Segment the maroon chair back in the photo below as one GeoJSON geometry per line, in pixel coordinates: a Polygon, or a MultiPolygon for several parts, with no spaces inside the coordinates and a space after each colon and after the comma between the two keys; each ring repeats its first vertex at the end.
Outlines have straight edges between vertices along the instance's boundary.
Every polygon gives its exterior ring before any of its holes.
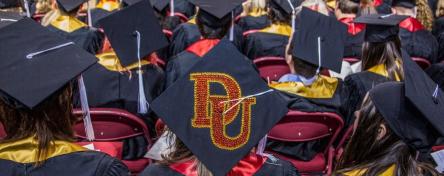
{"type": "Polygon", "coordinates": [[[333,166],[334,148],[333,150],[332,144],[337,138],[344,125],[342,118],[338,114],[323,112],[314,112],[314,113],[295,111],[290,111],[281,121],[276,124],[268,134],[268,138],[283,142],[307,142],[322,139],[324,139],[328,141],[327,145],[323,151],[315,156],[314,160],[308,161],[302,161],[275,153],[277,157],[288,160],[303,174],[317,173],[330,174],[333,166]]]}
{"type": "Polygon", "coordinates": [[[444,150],[444,145],[439,145],[441,146],[436,146],[432,147],[432,151],[436,152],[437,151],[444,150]]]}
{"type": "Polygon", "coordinates": [[[343,58],[343,61],[345,61],[349,63],[350,63],[350,65],[354,64],[360,61],[360,59],[356,58],[343,58]]]}
{"type": "Polygon", "coordinates": [[[160,137],[164,131],[165,129],[165,124],[160,118],[156,121],[155,128],[156,132],[158,137],[160,137]]]}
{"type": "Polygon", "coordinates": [[[169,30],[165,29],[163,29],[163,32],[168,39],[171,39],[172,35],[173,37],[173,32],[169,30]]]}
{"type": "Polygon", "coordinates": [[[270,81],[277,81],[284,75],[290,73],[290,69],[284,58],[278,57],[264,57],[256,59],[253,61],[259,70],[260,74],[260,76],[263,78],[270,81]]]}
{"type": "Polygon", "coordinates": [[[7,136],[7,135],[1,122],[0,125],[0,139],[2,139],[7,136]]]}
{"type": "Polygon", "coordinates": [[[431,66],[431,65],[430,61],[426,60],[428,59],[416,57],[412,57],[413,62],[414,61],[424,70],[431,66]]]}
{"type": "MultiPolygon", "coordinates": [[[[95,142],[111,142],[109,143],[118,142],[122,142],[122,140],[138,136],[144,136],[148,143],[147,149],[149,149],[152,143],[150,134],[148,128],[144,122],[138,117],[124,110],[111,108],[91,108],[91,117],[94,129],[95,137],[95,142]]],[[[127,165],[132,174],[137,174],[141,172],[151,161],[145,158],[135,160],[122,160],[123,163],[127,165]]],[[[74,125],[74,129],[76,133],[77,138],[81,141],[86,141],[86,137],[84,125],[83,120],[74,125]]],[[[77,116],[82,117],[82,110],[76,109],[72,112],[77,116]]]]}
{"type": "Polygon", "coordinates": [[[351,137],[353,133],[354,130],[353,125],[350,125],[343,135],[340,139],[340,140],[337,146],[336,147],[336,160],[339,160],[342,155],[343,152],[346,144],[351,137]]]}

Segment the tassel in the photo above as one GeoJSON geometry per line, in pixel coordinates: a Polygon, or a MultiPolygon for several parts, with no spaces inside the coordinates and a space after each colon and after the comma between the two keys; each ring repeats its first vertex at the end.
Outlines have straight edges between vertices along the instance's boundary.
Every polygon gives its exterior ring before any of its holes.
{"type": "Polygon", "coordinates": [[[173,8],[175,8],[174,4],[174,0],[170,0],[170,15],[171,17],[175,15],[175,9],[173,8]]]}
{"type": "Polygon", "coordinates": [[[288,4],[289,2],[290,7],[292,10],[292,18],[291,20],[292,34],[295,30],[295,23],[296,17],[295,8],[291,2],[291,0],[287,0],[288,4]]]}
{"type": "Polygon", "coordinates": [[[28,0],[24,0],[24,7],[26,11],[26,16],[29,18],[31,18],[31,13],[30,12],[28,0]]]}
{"type": "Polygon", "coordinates": [[[87,13],[88,25],[91,29],[92,25],[92,19],[91,14],[90,1],[88,0],[87,3],[87,13]]]}
{"type": "Polygon", "coordinates": [[[268,137],[266,134],[259,142],[256,150],[256,154],[263,156],[267,156],[264,154],[265,146],[266,148],[267,138],[268,137]]]}
{"type": "Polygon", "coordinates": [[[146,99],[146,94],[145,96],[142,71],[141,59],[140,54],[140,48],[141,36],[139,31],[135,31],[135,32],[137,39],[137,48],[138,66],[138,92],[138,113],[140,114],[144,114],[148,113],[149,105],[149,104],[146,99]]]}
{"type": "Polygon", "coordinates": [[[322,61],[321,57],[322,59],[321,55],[322,51],[321,53],[321,37],[318,37],[318,42],[317,40],[318,46],[318,64],[319,62],[318,67],[316,73],[316,75],[319,74],[320,70],[322,66],[322,61]]]}
{"type": "Polygon", "coordinates": [[[230,41],[234,41],[234,13],[232,10],[231,14],[231,18],[232,17],[230,30],[229,39],[230,41]]]}
{"type": "Polygon", "coordinates": [[[83,77],[81,74],[78,79],[78,83],[80,95],[81,106],[84,118],[84,125],[87,138],[88,141],[93,141],[95,138],[94,131],[91,118],[89,106],[87,96],[86,90],[84,82],[83,77]]]}

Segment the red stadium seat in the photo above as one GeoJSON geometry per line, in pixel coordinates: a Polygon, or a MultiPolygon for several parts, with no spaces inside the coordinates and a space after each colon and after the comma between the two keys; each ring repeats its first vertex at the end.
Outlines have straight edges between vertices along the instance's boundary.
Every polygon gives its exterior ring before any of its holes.
{"type": "Polygon", "coordinates": [[[173,33],[172,31],[165,29],[163,29],[163,33],[164,33],[166,37],[170,39],[172,37],[173,33]]]}
{"type": "Polygon", "coordinates": [[[424,70],[431,66],[430,60],[429,62],[428,60],[424,58],[412,57],[413,62],[414,61],[424,70]]]}
{"type": "Polygon", "coordinates": [[[43,18],[45,15],[46,14],[34,14],[32,17],[32,19],[36,20],[35,21],[40,23],[43,18]]]}
{"type": "Polygon", "coordinates": [[[336,147],[336,151],[335,151],[336,156],[336,160],[339,160],[342,155],[344,149],[346,144],[351,137],[351,136],[353,133],[353,125],[351,125],[343,135],[338,144],[336,147]]]}
{"type": "Polygon", "coordinates": [[[349,63],[351,64],[349,65],[351,65],[360,61],[360,59],[356,58],[343,58],[343,61],[345,61],[349,63]]]}
{"type": "Polygon", "coordinates": [[[263,57],[254,60],[254,63],[257,67],[259,69],[260,75],[263,78],[270,81],[277,81],[284,75],[290,73],[290,69],[284,58],[278,57],[263,57]]]}
{"type": "Polygon", "coordinates": [[[320,173],[330,175],[332,171],[334,154],[334,149],[332,146],[343,126],[343,121],[341,117],[334,113],[318,112],[312,113],[296,111],[290,111],[280,122],[275,125],[267,136],[271,139],[284,142],[305,142],[322,139],[328,140],[328,143],[323,152],[319,153],[310,161],[302,161],[273,152],[267,151],[282,159],[290,161],[299,171],[303,175],[309,175],[315,173],[319,174],[320,173]]]}
{"type": "Polygon", "coordinates": [[[165,125],[163,121],[159,118],[156,122],[155,127],[156,132],[158,137],[160,137],[164,131],[165,129],[165,125]]]}
{"type": "Polygon", "coordinates": [[[5,137],[6,137],[7,134],[6,133],[2,124],[1,122],[0,125],[0,139],[1,139],[5,137]]]}
{"type": "MultiPolygon", "coordinates": [[[[91,108],[91,116],[94,128],[95,138],[94,145],[100,150],[104,152],[108,150],[100,148],[100,146],[107,146],[102,143],[107,142],[118,148],[118,146],[122,141],[122,140],[138,136],[144,136],[148,143],[148,149],[152,143],[148,128],[144,122],[138,117],[126,111],[118,109],[108,108],[91,108]],[[98,142],[96,146],[95,142],[98,142]]],[[[145,158],[135,160],[121,160],[126,164],[130,170],[132,174],[137,174],[141,172],[151,161],[145,158]]],[[[84,125],[82,120],[74,126],[74,129],[78,138],[82,141],[86,141],[86,137],[84,125]]],[[[82,118],[82,111],[78,109],[74,110],[74,114],[82,118]]]]}

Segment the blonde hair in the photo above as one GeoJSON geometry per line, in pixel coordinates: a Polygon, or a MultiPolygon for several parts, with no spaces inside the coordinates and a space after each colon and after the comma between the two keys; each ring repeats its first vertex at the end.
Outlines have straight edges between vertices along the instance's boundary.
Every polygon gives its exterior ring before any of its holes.
{"type": "Polygon", "coordinates": [[[436,15],[436,17],[439,17],[444,16],[444,0],[439,0],[437,3],[436,15]]]}
{"type": "Polygon", "coordinates": [[[57,9],[53,9],[44,16],[41,21],[42,26],[46,26],[50,25],[50,23],[56,19],[60,16],[61,16],[62,11],[61,13],[61,11],[57,9]]]}
{"type": "Polygon", "coordinates": [[[434,18],[433,13],[426,0],[416,0],[417,12],[417,14],[416,18],[424,27],[426,29],[430,31],[432,30],[433,26],[434,18]]]}
{"type": "Polygon", "coordinates": [[[250,14],[251,13],[255,13],[266,12],[267,5],[267,1],[265,0],[248,0],[244,5],[244,15],[250,14]]]}
{"type": "Polygon", "coordinates": [[[327,16],[329,16],[329,11],[325,2],[326,1],[320,0],[304,0],[300,6],[296,8],[296,13],[299,13],[302,9],[302,7],[308,7],[317,6],[317,10],[316,11],[323,14],[327,16]]]}
{"type": "Polygon", "coordinates": [[[36,4],[36,13],[41,14],[45,14],[51,11],[52,10],[51,6],[52,8],[52,1],[50,0],[38,0],[36,4]]]}

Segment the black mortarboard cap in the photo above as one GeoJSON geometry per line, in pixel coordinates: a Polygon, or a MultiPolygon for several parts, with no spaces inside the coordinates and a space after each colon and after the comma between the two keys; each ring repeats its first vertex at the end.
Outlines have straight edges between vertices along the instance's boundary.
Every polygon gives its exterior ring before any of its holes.
{"type": "Polygon", "coordinates": [[[138,61],[137,30],[140,34],[140,57],[142,58],[159,49],[168,45],[168,42],[164,35],[157,19],[148,0],[142,0],[142,1],[115,12],[100,20],[99,21],[99,26],[103,27],[106,35],[109,39],[112,46],[120,60],[123,66],[127,66],[138,61]]]}
{"type": "Polygon", "coordinates": [[[210,14],[219,19],[221,19],[227,15],[230,15],[231,12],[235,10],[238,6],[242,5],[243,1],[244,0],[194,0],[189,2],[199,7],[199,10],[202,10],[210,14]]]}
{"type": "Polygon", "coordinates": [[[48,97],[72,80],[97,61],[95,57],[77,46],[70,41],[60,37],[29,18],[25,18],[17,22],[9,25],[0,29],[0,57],[2,60],[0,63],[0,88],[1,98],[18,108],[27,108],[32,109],[48,97]],[[20,49],[15,48],[20,45],[20,49]]]}
{"type": "Polygon", "coordinates": [[[17,0],[0,0],[0,9],[5,8],[18,7],[19,5],[19,1],[17,0]]]}
{"type": "Polygon", "coordinates": [[[444,125],[442,122],[442,114],[444,114],[444,94],[437,86],[422,70],[416,63],[412,61],[406,52],[403,52],[403,60],[404,74],[405,78],[404,83],[396,83],[396,82],[381,84],[370,91],[370,96],[377,109],[382,115],[391,128],[406,144],[419,151],[426,152],[436,143],[437,136],[444,136],[444,125]]]}
{"type": "Polygon", "coordinates": [[[410,9],[415,7],[416,5],[415,0],[393,0],[392,3],[392,7],[399,7],[410,8],[410,9]]]}
{"type": "Polygon", "coordinates": [[[398,36],[399,28],[398,24],[403,20],[407,18],[407,16],[403,16],[391,14],[386,15],[382,14],[371,14],[369,15],[363,15],[359,17],[354,20],[354,23],[361,23],[366,24],[365,41],[370,42],[385,42],[392,39],[393,37],[397,37],[398,36]]]}
{"type": "MultiPolygon", "coordinates": [[[[141,1],[146,1],[144,0],[122,0],[122,3],[127,6],[129,6],[137,3],[141,1]]],[[[164,1],[168,1],[170,0],[166,0],[164,1]]]]}
{"type": "Polygon", "coordinates": [[[300,19],[298,22],[298,30],[295,31],[293,38],[293,47],[292,54],[293,56],[315,65],[330,69],[336,72],[340,72],[341,71],[345,40],[347,33],[347,27],[343,24],[335,19],[309,9],[304,7],[300,14],[300,19]],[[320,53],[321,57],[319,62],[319,50],[318,44],[320,44],[320,53]],[[320,36],[320,43],[318,43],[318,39],[320,36]]]}
{"type": "Polygon", "coordinates": [[[251,151],[265,135],[288,111],[285,101],[262,80],[250,61],[236,49],[230,41],[223,40],[208,53],[187,73],[160,95],[150,106],[153,110],[191,151],[215,176],[222,176],[232,169],[235,164],[251,151]],[[223,112],[228,110],[236,104],[236,100],[251,95],[258,95],[244,100],[224,115],[223,112]],[[233,100],[229,103],[221,103],[219,102],[233,100]]]}
{"type": "Polygon", "coordinates": [[[70,12],[78,7],[87,1],[88,0],[57,0],[58,5],[62,6],[58,8],[62,8],[64,11],[69,12],[70,12]]]}
{"type": "Polygon", "coordinates": [[[153,6],[157,11],[161,11],[163,10],[169,5],[170,1],[171,0],[151,0],[151,3],[153,6]]]}
{"type": "MultiPolygon", "coordinates": [[[[283,10],[283,12],[287,13],[288,14],[292,14],[293,10],[291,7],[290,3],[289,5],[289,0],[270,0],[269,3],[271,5],[275,7],[277,7],[283,10]]],[[[294,8],[297,8],[302,2],[302,0],[290,0],[290,1],[294,8]]]]}
{"type": "Polygon", "coordinates": [[[15,12],[6,12],[0,11],[0,28],[2,28],[8,25],[16,22],[23,18],[24,17],[19,14],[21,13],[15,12]]]}

